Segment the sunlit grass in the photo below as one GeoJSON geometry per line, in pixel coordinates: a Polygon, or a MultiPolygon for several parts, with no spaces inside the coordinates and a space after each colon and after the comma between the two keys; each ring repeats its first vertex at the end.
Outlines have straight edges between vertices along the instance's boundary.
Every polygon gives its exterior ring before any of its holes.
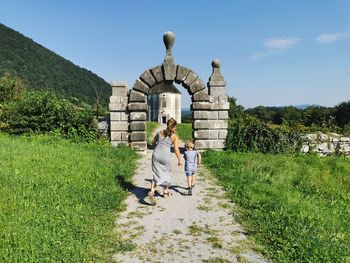
{"type": "Polygon", "coordinates": [[[192,124],[190,123],[181,123],[177,125],[176,133],[183,142],[187,141],[188,140],[192,140],[192,124]]]}
{"type": "Polygon", "coordinates": [[[153,136],[152,136],[154,131],[160,124],[158,122],[154,122],[148,121],[146,123],[147,127],[146,131],[147,135],[147,143],[151,143],[151,142],[153,138],[153,136]]]}
{"type": "Polygon", "coordinates": [[[132,175],[135,168],[136,153],[126,147],[114,148],[102,143],[75,144],[59,138],[46,136],[20,137],[13,137],[0,133],[0,253],[1,262],[108,262],[117,246],[112,233],[116,214],[121,208],[121,203],[127,193],[121,187],[132,175]]]}
{"type": "Polygon", "coordinates": [[[350,163],[348,158],[321,158],[316,156],[270,155],[247,153],[217,152],[210,151],[205,153],[203,159],[208,166],[219,179],[231,198],[240,206],[239,217],[242,224],[246,226],[252,236],[265,247],[265,253],[276,262],[349,262],[350,250],[350,192],[350,163]]]}

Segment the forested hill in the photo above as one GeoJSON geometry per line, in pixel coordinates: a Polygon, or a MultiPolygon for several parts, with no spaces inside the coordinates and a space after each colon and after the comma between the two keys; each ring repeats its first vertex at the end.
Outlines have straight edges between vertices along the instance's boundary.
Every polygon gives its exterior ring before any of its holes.
{"type": "Polygon", "coordinates": [[[111,88],[109,84],[92,72],[78,66],[60,56],[23,35],[0,23],[0,77],[7,73],[13,76],[18,76],[27,83],[30,89],[42,90],[49,89],[54,90],[56,94],[62,95],[67,98],[73,97],[77,98],[81,101],[91,104],[96,102],[96,95],[95,88],[102,93],[101,98],[101,103],[106,105],[111,92],[111,88]]]}

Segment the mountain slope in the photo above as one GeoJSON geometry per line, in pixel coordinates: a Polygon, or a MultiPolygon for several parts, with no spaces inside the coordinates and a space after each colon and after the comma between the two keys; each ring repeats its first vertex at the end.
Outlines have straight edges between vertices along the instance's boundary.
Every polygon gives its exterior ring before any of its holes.
{"type": "Polygon", "coordinates": [[[13,75],[18,76],[26,82],[31,89],[41,90],[52,89],[58,94],[68,98],[75,97],[84,102],[91,104],[96,101],[95,88],[102,93],[101,97],[101,101],[105,106],[111,93],[111,88],[109,84],[92,72],[78,66],[60,56],[46,48],[36,43],[32,40],[0,23],[0,77],[6,73],[13,75]]]}

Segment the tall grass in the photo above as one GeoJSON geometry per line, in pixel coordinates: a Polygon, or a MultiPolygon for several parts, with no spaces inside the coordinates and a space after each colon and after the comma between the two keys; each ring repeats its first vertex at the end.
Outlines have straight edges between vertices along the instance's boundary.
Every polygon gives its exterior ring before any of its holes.
{"type": "Polygon", "coordinates": [[[151,142],[153,138],[153,133],[156,128],[160,125],[158,122],[154,122],[148,121],[146,123],[147,128],[146,126],[147,139],[147,143],[151,143],[151,142]]]}
{"type": "Polygon", "coordinates": [[[128,148],[112,148],[105,144],[92,143],[88,144],[75,144],[59,138],[46,136],[20,137],[13,137],[0,133],[0,261],[6,262],[108,262],[116,244],[112,234],[113,225],[116,212],[122,208],[121,202],[126,194],[121,185],[132,176],[135,166],[136,154],[128,148]]]}
{"type": "Polygon", "coordinates": [[[350,262],[350,161],[345,158],[322,158],[315,156],[269,155],[250,153],[215,152],[211,151],[205,153],[203,160],[219,179],[233,201],[240,206],[239,219],[249,230],[251,234],[265,247],[265,253],[276,262],[350,262]]]}
{"type": "Polygon", "coordinates": [[[188,140],[192,140],[192,123],[179,123],[178,125],[177,123],[176,133],[183,142],[187,141],[188,140]]]}

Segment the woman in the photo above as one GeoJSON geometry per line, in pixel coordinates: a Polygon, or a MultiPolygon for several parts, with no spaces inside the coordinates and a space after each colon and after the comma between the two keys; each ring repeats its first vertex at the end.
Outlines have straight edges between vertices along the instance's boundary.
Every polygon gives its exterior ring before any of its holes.
{"type": "Polygon", "coordinates": [[[153,139],[152,144],[156,145],[152,155],[152,164],[153,178],[150,191],[148,195],[151,205],[156,203],[154,196],[155,191],[157,186],[163,186],[164,190],[164,197],[171,195],[169,188],[171,181],[171,162],[170,158],[171,150],[171,146],[174,145],[175,154],[178,160],[178,165],[181,166],[182,164],[181,155],[179,149],[179,137],[175,134],[177,122],[174,118],[170,118],[167,122],[167,126],[165,130],[160,131],[153,139]]]}

